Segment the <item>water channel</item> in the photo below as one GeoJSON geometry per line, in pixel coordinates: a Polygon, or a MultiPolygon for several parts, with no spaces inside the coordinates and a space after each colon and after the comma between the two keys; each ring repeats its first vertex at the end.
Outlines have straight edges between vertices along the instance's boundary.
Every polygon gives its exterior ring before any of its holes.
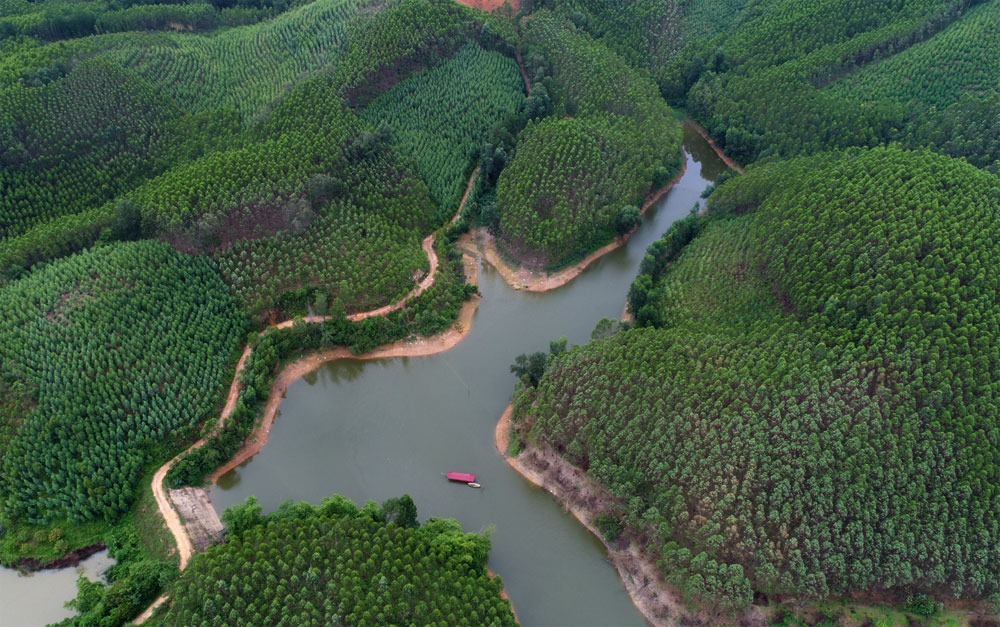
{"type": "Polygon", "coordinates": [[[468,532],[492,528],[491,569],[502,577],[523,625],[645,625],[644,619],[632,605],[613,567],[606,561],[603,546],[546,493],[525,481],[500,458],[494,447],[494,426],[508,403],[515,380],[507,369],[518,353],[547,350],[549,341],[565,335],[572,344],[587,342],[595,325],[602,317],[620,318],[629,286],[646,249],[675,220],[688,214],[702,192],[726,167],[695,131],[685,126],[686,171],[680,182],[646,214],[640,228],[625,246],[601,258],[566,286],[543,294],[511,290],[491,266],[481,266],[478,280],[483,297],[469,334],[457,347],[436,356],[372,361],[340,360],[325,365],[290,386],[262,452],[222,478],[212,493],[218,511],[255,495],[268,512],[286,499],[316,501],[337,492],[359,503],[410,494],[417,504],[421,519],[432,516],[456,518],[468,532]],[[480,491],[447,482],[440,473],[451,470],[475,473],[484,487],[480,491]]]}
{"type": "Polygon", "coordinates": [[[80,562],[78,566],[55,570],[44,570],[31,573],[22,573],[14,569],[0,567],[0,627],[20,627],[39,626],[60,621],[75,615],[76,611],[64,607],[64,603],[76,597],[76,581],[81,574],[92,580],[100,580],[105,570],[115,562],[103,550],[80,562]]]}
{"type": "MultiPolygon", "coordinates": [[[[479,282],[483,297],[468,336],[455,348],[435,356],[371,361],[342,360],[325,365],[289,387],[264,449],[244,465],[225,475],[212,492],[218,511],[255,494],[268,512],[286,499],[316,501],[337,492],[359,503],[410,494],[417,504],[422,521],[431,516],[457,518],[468,532],[492,529],[491,569],[502,577],[523,625],[645,625],[644,619],[632,605],[613,567],[606,561],[603,546],[547,494],[523,479],[495,453],[494,425],[508,403],[515,380],[507,368],[518,353],[547,350],[549,341],[565,335],[572,344],[586,342],[599,319],[620,317],[628,289],[647,246],[694,206],[704,188],[727,168],[698,134],[685,126],[684,145],[688,168],[679,183],[644,215],[643,224],[625,246],[599,259],[568,285],[546,293],[513,291],[489,265],[480,267],[479,282]],[[440,473],[450,470],[475,473],[484,486],[480,491],[447,482],[440,473]]],[[[56,622],[74,614],[62,605],[76,595],[75,581],[81,573],[96,580],[112,562],[103,551],[74,568],[26,575],[0,567],[0,626],[28,627],[56,622]]]]}

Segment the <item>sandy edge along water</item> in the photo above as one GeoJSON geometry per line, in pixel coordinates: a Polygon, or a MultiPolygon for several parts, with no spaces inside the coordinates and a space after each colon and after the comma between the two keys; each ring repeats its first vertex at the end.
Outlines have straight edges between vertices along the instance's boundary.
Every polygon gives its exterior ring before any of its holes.
{"type": "MultiPolygon", "coordinates": [[[[402,340],[354,357],[346,348],[331,348],[306,355],[286,365],[275,379],[262,419],[244,445],[234,457],[214,471],[208,480],[212,483],[259,452],[266,443],[279,405],[290,384],[325,363],[344,358],[363,360],[431,355],[448,350],[459,342],[469,331],[480,296],[464,303],[455,324],[442,334],[413,342],[402,340]]],[[[594,261],[625,244],[631,235],[627,234],[589,254],[577,264],[552,274],[510,267],[498,254],[493,237],[481,230],[464,235],[458,242],[459,249],[479,255],[494,266],[511,288],[538,292],[551,290],[566,284],[578,276],[594,261]]],[[[163,484],[167,472],[183,455],[204,445],[208,437],[201,439],[159,468],[153,477],[152,492],[167,526],[176,541],[180,570],[184,569],[194,552],[190,537],[163,484]]],[[[431,234],[421,242],[430,264],[430,271],[410,293],[395,303],[349,316],[354,321],[398,310],[409,300],[419,295],[434,282],[438,261],[433,246],[435,237],[431,234]]],[[[646,618],[655,624],[655,605],[641,598],[643,590],[635,583],[622,560],[612,560],[633,601],[646,618]]],[[[251,351],[250,346],[246,346],[237,364],[227,400],[217,424],[219,429],[234,408],[240,389],[238,375],[251,351]]],[[[647,196],[640,209],[641,215],[680,181],[686,170],[687,159],[685,154],[680,171],[669,184],[647,196]]],[[[718,147],[701,127],[692,121],[686,120],[727,164],[743,173],[718,147]]],[[[135,625],[144,622],[169,597],[162,595],[134,620],[135,625]]],[[[537,485],[543,485],[525,473],[520,462],[506,455],[506,444],[501,448],[497,439],[498,449],[512,467],[537,485]]],[[[473,186],[479,167],[470,177],[456,213],[451,222],[457,221],[473,186]]],[[[463,258],[467,280],[476,284],[476,268],[472,259],[466,254],[463,258]]],[[[583,518],[583,514],[573,509],[574,514],[585,527],[604,541],[591,523],[583,518]]],[[[307,316],[305,322],[323,322],[328,317],[307,316]]],[[[291,326],[295,321],[289,320],[273,326],[280,328],[291,326]]],[[[553,489],[547,488],[564,506],[565,502],[553,489]]],[[[509,436],[509,408],[505,430],[509,436]]],[[[610,555],[617,553],[605,543],[610,555]]]]}
{"type": "MultiPolygon", "coordinates": [[[[415,357],[432,355],[450,349],[465,337],[471,328],[471,322],[481,297],[476,295],[463,304],[456,320],[448,330],[434,336],[413,341],[403,340],[379,347],[361,355],[352,355],[348,349],[341,347],[315,351],[287,364],[275,378],[263,417],[243,446],[234,457],[213,472],[208,481],[213,484],[224,474],[255,455],[265,445],[278,407],[289,385],[306,374],[331,361],[346,358],[365,360],[398,357],[415,357]]],[[[180,571],[185,569],[194,551],[190,536],[164,485],[165,476],[176,462],[187,453],[201,447],[208,441],[210,435],[200,439],[159,468],[153,476],[151,488],[160,513],[177,546],[180,571]]],[[[436,277],[438,258],[433,247],[435,238],[433,233],[422,240],[422,248],[427,255],[431,270],[411,292],[397,302],[373,310],[349,315],[350,320],[355,321],[392,312],[403,307],[407,301],[418,296],[433,284],[436,277]]],[[[241,388],[239,376],[252,349],[248,344],[239,358],[225,404],[214,429],[219,430],[233,410],[241,388]]],[[[463,265],[467,282],[476,286],[478,270],[476,261],[468,255],[463,255],[463,265]]],[[[142,624],[170,597],[162,595],[133,620],[133,624],[142,624]]],[[[470,177],[452,223],[458,220],[479,169],[477,167],[470,177]]],[[[303,321],[315,323],[326,321],[330,316],[306,316],[303,321]]],[[[275,328],[291,327],[296,320],[287,320],[271,326],[275,328]]]]}
{"type": "MultiPolygon", "coordinates": [[[[525,266],[517,268],[509,264],[501,255],[496,244],[496,239],[483,228],[464,234],[459,240],[458,245],[461,250],[478,255],[493,266],[511,288],[531,292],[542,292],[552,290],[567,284],[578,276],[593,262],[625,244],[635,230],[624,235],[590,253],[580,261],[568,267],[551,274],[539,269],[525,266]]],[[[687,159],[685,154],[682,165],[677,175],[671,182],[647,196],[640,209],[640,215],[645,212],[680,181],[686,170],[687,159]]]]}
{"type": "Polygon", "coordinates": [[[547,492],[570,513],[604,545],[609,560],[615,568],[632,602],[647,621],[656,626],[679,624],[679,618],[690,615],[663,579],[655,560],[646,556],[633,541],[622,551],[606,541],[592,520],[600,512],[585,503],[589,500],[599,502],[613,498],[582,471],[555,453],[548,453],[534,446],[523,449],[516,458],[507,453],[510,439],[512,406],[508,405],[495,427],[495,445],[498,452],[508,465],[531,483],[547,492]],[[530,459],[546,461],[546,467],[531,463],[530,459]]]}

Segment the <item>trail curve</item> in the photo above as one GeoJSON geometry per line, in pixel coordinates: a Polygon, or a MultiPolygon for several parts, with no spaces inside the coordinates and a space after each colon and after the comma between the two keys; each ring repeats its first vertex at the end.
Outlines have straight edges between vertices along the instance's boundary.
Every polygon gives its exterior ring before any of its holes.
{"type": "MultiPolygon", "coordinates": [[[[177,461],[187,454],[205,445],[209,438],[219,430],[234,409],[241,387],[239,376],[252,349],[248,343],[244,348],[238,361],[225,403],[212,433],[202,438],[164,464],[154,473],[151,488],[160,513],[176,542],[180,570],[184,570],[194,552],[191,538],[164,485],[166,475],[177,461]]],[[[434,249],[435,234],[432,233],[422,240],[422,248],[427,256],[430,268],[428,274],[405,296],[394,303],[371,310],[348,315],[348,320],[355,321],[387,314],[400,309],[409,301],[419,296],[435,283],[438,261],[438,257],[434,249]]],[[[356,357],[360,359],[399,356],[405,356],[406,351],[397,342],[356,357]]],[[[168,599],[168,595],[161,595],[132,622],[137,625],[148,619],[158,607],[168,599]]],[[[457,220],[468,197],[480,168],[476,168],[470,177],[464,194],[451,224],[457,220]]],[[[440,335],[448,338],[435,353],[453,346],[465,335],[462,331],[455,338],[452,328],[440,335]]],[[[350,356],[346,349],[332,349],[320,352],[321,357],[325,352],[327,360],[350,356]]],[[[478,300],[472,303],[471,311],[465,303],[456,324],[461,325],[465,317],[469,323],[478,300]]],[[[271,413],[271,420],[283,393],[283,388],[280,393],[274,394],[274,389],[267,406],[271,413]]],[[[309,315],[301,319],[308,323],[320,323],[329,320],[330,316],[309,315]]],[[[213,483],[222,474],[218,470],[234,467],[231,459],[209,477],[213,483]]],[[[270,325],[266,328],[289,328],[297,321],[293,319],[270,325]]],[[[267,410],[263,420],[269,430],[271,421],[266,418],[267,410]]],[[[258,436],[259,428],[249,441],[253,442],[258,436]]],[[[241,457],[245,453],[242,448],[234,459],[241,457]]],[[[425,350],[419,354],[433,354],[425,350]]],[[[259,446],[266,442],[266,435],[259,446]]],[[[283,380],[286,387],[290,381],[283,380]]],[[[280,382],[276,378],[274,386],[280,382]]]]}

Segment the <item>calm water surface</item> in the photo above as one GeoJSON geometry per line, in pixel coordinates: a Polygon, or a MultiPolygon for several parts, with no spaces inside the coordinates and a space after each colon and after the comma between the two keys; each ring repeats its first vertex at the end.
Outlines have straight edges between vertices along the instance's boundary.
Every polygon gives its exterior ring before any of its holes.
{"type": "Polygon", "coordinates": [[[63,604],[76,596],[76,580],[82,574],[93,580],[100,580],[105,570],[115,562],[107,556],[107,551],[102,551],[79,563],[79,567],[56,570],[46,570],[24,575],[13,569],[0,568],[0,627],[20,627],[39,626],[60,621],[75,615],[76,611],[65,608],[63,604]]]}
{"type": "MultiPolygon", "coordinates": [[[[626,246],[594,262],[581,276],[560,289],[540,294],[513,291],[490,266],[482,266],[478,277],[483,298],[468,336],[455,348],[436,356],[361,362],[346,359],[328,364],[290,386],[263,452],[221,479],[212,496],[219,511],[254,494],[269,512],[286,499],[316,501],[337,492],[358,502],[377,501],[407,493],[415,499],[422,519],[432,516],[457,518],[468,531],[492,529],[491,568],[502,577],[523,625],[642,625],[646,623],[631,603],[600,543],[546,493],[526,482],[499,457],[493,446],[494,425],[508,403],[515,380],[507,368],[518,353],[547,349],[549,341],[564,335],[573,343],[585,343],[599,319],[620,317],[627,291],[646,248],[675,220],[688,214],[707,184],[726,168],[698,134],[685,127],[687,170],[679,184],[645,215],[643,224],[626,246]],[[473,472],[484,486],[480,491],[449,483],[439,474],[450,470],[473,472]]],[[[62,605],[75,596],[75,582],[80,573],[96,580],[112,562],[103,551],[84,562],[79,569],[40,572],[27,576],[0,567],[0,627],[45,625],[73,615],[62,605]]]]}
{"type": "Polygon", "coordinates": [[[515,380],[507,369],[518,353],[547,349],[549,341],[565,335],[571,344],[586,343],[597,321],[621,316],[627,291],[646,248],[677,219],[687,215],[708,183],[726,168],[698,134],[685,126],[687,170],[679,184],[645,215],[643,224],[627,245],[593,263],[582,275],[561,289],[539,294],[512,290],[490,266],[481,266],[478,280],[483,297],[468,336],[454,349],[434,356],[373,361],[340,360],[326,365],[291,385],[281,406],[266,446],[258,455],[222,478],[212,495],[218,511],[255,495],[268,512],[286,499],[316,501],[337,492],[359,503],[410,494],[417,504],[422,519],[432,516],[457,518],[467,531],[493,530],[489,567],[501,575],[523,625],[642,625],[646,623],[630,601],[601,544],[546,493],[525,481],[500,458],[493,445],[495,424],[509,401],[515,380]],[[447,482],[440,473],[451,470],[475,473],[484,487],[480,491],[447,482]]]}

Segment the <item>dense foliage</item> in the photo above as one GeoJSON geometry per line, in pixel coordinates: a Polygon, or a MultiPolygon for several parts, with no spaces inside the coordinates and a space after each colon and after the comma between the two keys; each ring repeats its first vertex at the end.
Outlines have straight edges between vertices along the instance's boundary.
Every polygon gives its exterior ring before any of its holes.
{"type": "MultiPolygon", "coordinates": [[[[120,528],[140,493],[136,484],[153,459],[165,459],[216,407],[224,372],[246,327],[236,302],[259,320],[330,309],[338,314],[330,325],[299,328],[261,340],[283,358],[300,349],[344,344],[360,351],[415,333],[431,334],[448,327],[470,291],[448,245],[439,241],[440,279],[419,301],[388,317],[347,324],[346,313],[378,307],[406,295],[429,269],[419,242],[448,215],[432,199],[420,172],[439,190],[460,188],[485,131],[524,97],[512,55],[511,25],[445,0],[368,4],[343,0],[283,3],[223,2],[161,5],[51,2],[7,2],[0,6],[0,186],[0,308],[6,313],[0,361],[0,490],[4,560],[16,560],[19,549],[48,560],[120,528]],[[439,159],[419,169],[402,132],[432,120],[412,98],[393,111],[400,136],[363,120],[353,111],[412,76],[423,91],[451,81],[457,109],[442,112],[454,145],[435,148],[439,159]],[[5,31],[5,17],[24,25],[45,12],[60,19],[91,11],[99,32],[5,31]],[[183,15],[178,24],[189,32],[105,34],[112,30],[153,29],[183,15]],[[210,13],[231,27],[279,13],[276,19],[211,33],[210,13]],[[160,242],[120,243],[152,237],[166,241],[185,256],[160,242]]],[[[253,424],[256,411],[212,441],[201,453],[225,460],[253,424]]],[[[120,614],[118,601],[98,603],[89,594],[85,616],[120,614]]],[[[253,371],[254,382],[270,381],[275,361],[253,371]]]]}
{"type": "MultiPolygon", "coordinates": [[[[414,301],[385,316],[371,317],[353,323],[349,321],[340,302],[335,303],[328,321],[318,324],[295,323],[291,328],[269,329],[251,342],[252,350],[238,376],[242,386],[234,408],[218,432],[213,434],[203,446],[184,455],[168,472],[165,482],[173,487],[189,484],[199,484],[218,467],[233,457],[250,434],[269,396],[275,371],[280,363],[305,351],[344,345],[356,354],[363,353],[382,345],[416,334],[428,336],[445,330],[454,322],[463,303],[477,290],[466,282],[461,256],[447,243],[439,240],[437,245],[440,267],[435,283],[414,301]]],[[[457,229],[451,231],[453,238],[457,233],[457,229]]]]}
{"type": "Polygon", "coordinates": [[[99,39],[95,44],[109,49],[103,56],[133,71],[190,113],[224,107],[238,110],[245,121],[265,112],[260,110],[297,82],[337,60],[347,36],[347,26],[364,2],[360,0],[318,0],[259,24],[226,30],[210,35],[169,33],[113,35],[99,39]]]}
{"type": "Polygon", "coordinates": [[[681,129],[650,79],[630,68],[622,59],[567,20],[545,10],[532,16],[522,27],[526,54],[536,74],[533,98],[551,97],[553,116],[527,127],[497,185],[497,197],[501,210],[499,225],[501,245],[516,256],[554,265],[606,243],[615,235],[618,215],[625,207],[638,204],[653,187],[665,184],[679,165],[681,129]]]}
{"type": "Polygon", "coordinates": [[[995,140],[972,146],[976,136],[953,127],[958,116],[973,129],[993,127],[997,109],[989,104],[996,93],[995,25],[996,1],[924,0],[863,4],[840,0],[804,4],[779,0],[767,3],[748,3],[730,28],[715,37],[690,42],[672,61],[661,84],[662,92],[676,98],[686,97],[689,110],[733,157],[746,163],[768,155],[794,156],[840,147],[878,145],[900,140],[915,146],[932,145],[957,156],[967,156],[980,166],[991,166],[998,157],[995,140]],[[953,128],[936,134],[937,127],[950,122],[953,128]]]}
{"type": "Polygon", "coordinates": [[[471,42],[443,64],[415,76],[397,85],[373,101],[360,115],[374,126],[386,123],[397,146],[414,157],[417,170],[426,182],[431,196],[448,218],[455,214],[465,188],[465,179],[490,129],[508,113],[517,110],[522,103],[524,86],[515,61],[496,52],[488,52],[471,42]]]}
{"type": "Polygon", "coordinates": [[[219,275],[205,258],[180,255],[163,243],[137,242],[100,247],[38,268],[25,278],[0,286],[0,331],[3,417],[19,422],[1,446],[2,518],[40,524],[62,518],[76,523],[96,519],[114,520],[127,511],[152,447],[197,424],[213,411],[231,358],[244,334],[245,322],[219,275]]]}
{"type": "Polygon", "coordinates": [[[148,172],[155,146],[167,121],[177,114],[169,102],[119,68],[104,62],[88,61],[79,64],[64,78],[36,87],[16,84],[0,91],[0,240],[21,234],[33,226],[50,218],[79,212],[110,200],[148,172]]]}
{"type": "Polygon", "coordinates": [[[956,101],[960,95],[968,92],[981,93],[994,90],[1000,77],[1000,42],[995,36],[1000,13],[1000,4],[993,2],[974,7],[961,19],[954,22],[931,39],[914,45],[888,58],[869,65],[832,86],[833,91],[843,91],[861,100],[868,101],[888,100],[908,105],[908,109],[914,114],[923,112],[927,106],[944,107],[956,101]]]}
{"type": "Polygon", "coordinates": [[[271,17],[297,5],[307,4],[308,0],[89,0],[5,0],[0,9],[0,40],[20,35],[31,36],[44,40],[57,40],[77,38],[100,33],[139,30],[208,30],[223,26],[240,26],[271,17]]]}
{"type": "Polygon", "coordinates": [[[77,579],[77,595],[67,606],[78,611],[78,615],[58,623],[58,627],[83,627],[94,625],[105,627],[118,627],[127,624],[152,602],[163,588],[178,576],[177,565],[172,561],[152,556],[133,525],[125,524],[117,527],[107,534],[105,540],[109,555],[117,561],[105,573],[106,583],[92,581],[82,576],[77,579]]]}
{"type": "Polygon", "coordinates": [[[487,537],[463,532],[455,520],[430,518],[421,526],[416,520],[416,509],[408,495],[384,502],[381,508],[370,502],[360,509],[343,497],[333,495],[317,506],[288,503],[272,514],[262,516],[252,496],[246,504],[229,509],[223,517],[229,521],[226,541],[195,557],[171,591],[173,602],[160,624],[192,626],[224,623],[235,625],[337,624],[358,625],[414,624],[429,625],[516,625],[509,602],[501,597],[502,583],[488,575],[485,565],[491,545],[487,537]]]}
{"type": "MultiPolygon", "coordinates": [[[[122,89],[135,87],[167,109],[158,122],[133,114],[124,130],[134,124],[150,137],[132,138],[104,117],[93,123],[66,118],[67,103],[60,103],[45,126],[31,135],[52,136],[48,128],[66,124],[95,145],[89,170],[58,153],[60,167],[74,171],[62,180],[80,180],[80,188],[61,186],[66,200],[54,203],[42,184],[47,176],[56,182],[62,171],[27,163],[9,188],[12,219],[19,221],[13,238],[0,242],[0,264],[9,278],[36,262],[88,246],[113,224],[123,197],[142,214],[138,235],[159,235],[184,252],[209,251],[241,304],[260,319],[289,313],[285,305],[303,290],[318,290],[352,311],[371,309],[403,297],[427,268],[419,240],[453,212],[454,196],[482,136],[504,110],[517,106],[513,62],[493,52],[467,53],[428,77],[423,88],[469,78],[461,73],[493,69],[507,78],[488,84],[492,96],[483,97],[474,80],[455,87],[456,105],[472,110],[443,111],[442,123],[455,130],[453,145],[437,146],[427,160],[397,153],[391,135],[357,116],[348,104],[362,104],[399,81],[445,60],[471,40],[508,51],[508,31],[454,3],[409,0],[384,6],[364,20],[350,20],[360,4],[343,0],[319,0],[267,22],[213,34],[131,34],[77,40],[61,54],[97,54],[102,60],[79,63],[67,76],[35,89],[14,85],[11,93],[63,93],[90,65],[121,74],[112,61],[136,72],[123,74],[122,89]],[[214,69],[195,73],[185,51],[197,49],[214,69]],[[435,206],[419,173],[436,189],[444,208],[435,206]],[[126,144],[131,159],[107,157],[123,150],[115,142],[126,144]],[[242,125],[257,114],[265,119],[246,129],[242,125]]],[[[396,109],[394,121],[401,127],[433,119],[411,105],[396,109]]],[[[20,44],[20,68],[51,62],[38,48],[20,44]]],[[[412,147],[403,132],[397,141],[408,153],[412,147]]],[[[127,114],[122,97],[111,113],[127,114]]],[[[28,118],[11,126],[43,126],[28,118]]],[[[80,149],[78,140],[66,150],[80,149]]]]}
{"type": "Polygon", "coordinates": [[[642,328],[618,333],[555,358],[537,388],[525,388],[515,403],[522,428],[584,468],[616,497],[612,512],[658,556],[666,578],[680,586],[689,600],[722,598],[732,607],[746,607],[754,591],[812,597],[883,590],[979,597],[997,592],[1000,432],[997,428],[998,371],[996,297],[1000,282],[996,245],[1000,182],[966,163],[927,152],[906,152],[895,148],[822,155],[803,161],[760,168],[719,187],[719,217],[697,218],[653,247],[643,269],[654,284],[633,286],[633,297],[655,310],[642,328]],[[693,228],[699,235],[677,251],[693,228]]]}

